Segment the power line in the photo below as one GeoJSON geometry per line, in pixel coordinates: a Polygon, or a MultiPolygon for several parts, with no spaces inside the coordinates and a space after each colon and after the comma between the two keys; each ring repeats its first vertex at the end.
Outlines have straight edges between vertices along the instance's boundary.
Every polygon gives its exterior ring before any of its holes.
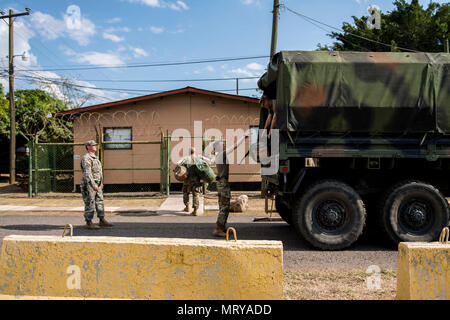
{"type": "MultiPolygon", "coordinates": [[[[173,82],[204,82],[215,81],[246,80],[259,79],[259,76],[254,76],[250,77],[236,77],[214,78],[208,78],[186,79],[152,79],[132,80],[110,79],[82,79],[82,81],[95,82],[109,82],[122,83],[120,82],[127,83],[150,83],[173,82]]],[[[61,78],[45,78],[51,80],[58,80],[61,78]]],[[[23,71],[28,72],[28,71],[19,68],[19,72],[23,71]]]]}
{"type": "MultiPolygon", "coordinates": [[[[17,77],[25,80],[30,79],[39,80],[48,83],[50,83],[62,85],[68,85],[72,87],[88,89],[93,90],[120,92],[128,93],[135,92],[158,93],[163,91],[144,89],[117,88],[113,88],[93,87],[75,84],[73,83],[68,84],[63,81],[57,80],[51,80],[41,77],[28,76],[24,75],[24,76],[17,77]]],[[[221,90],[214,90],[217,91],[224,91],[222,92],[231,91],[235,91],[235,89],[225,89],[221,90]]],[[[242,89],[238,89],[241,90],[255,90],[258,88],[244,88],[242,89]]]]}
{"type": "Polygon", "coordinates": [[[21,71],[54,71],[77,70],[88,70],[99,69],[122,68],[136,68],[151,67],[174,66],[182,65],[201,64],[206,63],[225,62],[243,60],[260,59],[265,58],[269,58],[269,56],[254,56],[250,57],[246,57],[226,58],[218,58],[199,60],[192,61],[172,62],[141,64],[115,65],[93,66],[86,67],[64,68],[37,69],[24,69],[21,71]]]}
{"type": "MultiPolygon", "coordinates": [[[[375,40],[362,36],[349,32],[344,31],[341,29],[332,26],[312,18],[293,10],[288,7],[284,5],[282,5],[286,10],[306,20],[311,22],[312,21],[322,25],[327,26],[327,27],[350,35],[364,40],[379,44],[391,48],[395,46],[389,44],[388,44],[375,40]]],[[[419,53],[421,51],[418,51],[410,49],[397,46],[396,45],[395,48],[406,51],[419,53]]]]}

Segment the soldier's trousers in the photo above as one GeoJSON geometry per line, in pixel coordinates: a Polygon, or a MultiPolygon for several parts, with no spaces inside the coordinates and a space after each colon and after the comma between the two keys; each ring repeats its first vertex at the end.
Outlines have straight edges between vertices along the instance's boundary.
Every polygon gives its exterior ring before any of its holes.
{"type": "Polygon", "coordinates": [[[86,221],[91,221],[94,217],[94,212],[96,209],[98,218],[104,217],[104,205],[103,192],[100,188],[97,192],[90,186],[82,184],[81,187],[81,191],[84,203],[85,204],[84,217],[86,221]]]}
{"type": "Polygon", "coordinates": [[[218,179],[216,186],[217,186],[218,198],[219,211],[217,220],[217,224],[222,226],[225,227],[228,218],[230,206],[231,192],[230,186],[228,181],[225,179],[220,179],[219,181],[218,179]]]}
{"type": "Polygon", "coordinates": [[[199,186],[195,184],[183,183],[183,189],[182,187],[183,195],[183,201],[186,207],[189,203],[189,194],[192,193],[193,197],[193,207],[194,209],[199,207],[199,186]]]}

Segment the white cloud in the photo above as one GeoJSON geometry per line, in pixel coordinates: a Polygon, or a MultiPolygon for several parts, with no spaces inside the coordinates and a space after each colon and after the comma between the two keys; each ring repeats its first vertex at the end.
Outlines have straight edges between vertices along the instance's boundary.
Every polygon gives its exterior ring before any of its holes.
{"type": "Polygon", "coordinates": [[[136,58],[143,57],[147,57],[148,55],[148,54],[144,49],[140,48],[132,48],[133,56],[136,58]]]}
{"type": "Polygon", "coordinates": [[[187,10],[190,8],[182,1],[177,1],[177,3],[179,6],[180,7],[185,10],[187,10]]]}
{"type": "Polygon", "coordinates": [[[114,65],[114,66],[125,65],[124,61],[117,55],[113,53],[104,53],[92,51],[92,52],[77,53],[73,55],[76,62],[83,63],[88,63],[88,64],[101,66],[114,65]]]}
{"type": "Polygon", "coordinates": [[[3,87],[3,92],[4,94],[8,91],[7,87],[8,89],[8,81],[5,76],[4,78],[0,76],[0,83],[3,87]]]}
{"type": "Polygon", "coordinates": [[[124,0],[130,3],[138,3],[146,5],[151,7],[158,8],[167,8],[178,11],[185,10],[189,10],[189,9],[188,5],[184,2],[179,0],[175,2],[171,2],[156,0],[124,0]]]}
{"type": "Polygon", "coordinates": [[[155,34],[159,34],[163,32],[164,32],[164,28],[162,27],[149,26],[151,27],[149,28],[151,32],[155,34]]]}
{"type": "Polygon", "coordinates": [[[36,29],[40,35],[47,39],[52,40],[62,36],[65,30],[65,24],[60,20],[54,18],[53,16],[37,11],[31,15],[31,21],[36,29]]]}
{"type": "MultiPolygon", "coordinates": [[[[67,32],[72,39],[76,40],[79,44],[84,46],[88,44],[91,36],[93,36],[96,32],[96,28],[94,24],[89,20],[82,17],[81,22],[82,27],[78,28],[68,28],[67,32]]],[[[64,15],[64,21],[68,22],[68,16],[64,15]]]]}
{"type": "Polygon", "coordinates": [[[256,4],[259,5],[260,3],[260,1],[258,0],[241,0],[243,4],[248,5],[256,4]]]}
{"type": "Polygon", "coordinates": [[[34,85],[39,89],[47,93],[54,98],[59,99],[68,102],[69,98],[63,94],[61,86],[59,83],[65,81],[61,76],[55,73],[46,71],[36,71],[32,73],[35,78],[33,81],[34,85]],[[42,80],[38,79],[42,77],[42,80]]]}
{"type": "Polygon", "coordinates": [[[110,24],[114,23],[118,23],[122,21],[122,18],[118,17],[113,18],[105,21],[107,22],[105,23],[112,23],[110,24]]]}
{"type": "Polygon", "coordinates": [[[213,66],[209,65],[201,69],[194,70],[193,73],[194,74],[199,75],[197,74],[201,74],[207,72],[214,72],[215,70],[213,66]]]}
{"type": "Polygon", "coordinates": [[[124,40],[126,38],[120,37],[118,36],[113,34],[104,32],[103,34],[103,38],[108,39],[114,42],[120,42],[124,40]]]}
{"type": "MultiPolygon", "coordinates": [[[[245,67],[237,68],[232,69],[228,72],[233,74],[233,76],[238,77],[259,77],[264,73],[265,67],[259,63],[253,62],[248,64],[245,67]]],[[[246,82],[255,82],[258,80],[256,79],[244,79],[241,81],[246,82]]]]}
{"type": "Polygon", "coordinates": [[[106,29],[105,28],[105,32],[109,33],[122,32],[131,32],[131,29],[127,27],[110,27],[106,29]]]}
{"type": "MultiPolygon", "coordinates": [[[[14,51],[15,55],[22,55],[25,51],[26,61],[23,61],[20,56],[16,56],[14,59],[14,64],[16,68],[16,75],[20,76],[21,74],[20,69],[27,69],[30,67],[37,65],[37,57],[33,54],[31,45],[30,44],[30,39],[34,37],[35,33],[21,19],[17,19],[14,24],[16,36],[14,40],[14,51]]],[[[8,69],[8,65],[9,45],[7,40],[9,34],[8,25],[0,22],[0,39],[4,40],[6,41],[0,41],[0,69],[8,69]]],[[[8,77],[6,76],[0,79],[0,81],[4,86],[5,91],[8,91],[8,77]]]]}
{"type": "Polygon", "coordinates": [[[263,71],[265,68],[266,67],[262,65],[255,62],[248,64],[247,67],[248,69],[256,71],[263,71]]]}
{"type": "Polygon", "coordinates": [[[253,76],[253,73],[250,71],[243,68],[239,68],[235,69],[232,69],[231,72],[236,75],[247,77],[249,77],[253,76]]]}
{"type": "MultiPolygon", "coordinates": [[[[160,7],[160,3],[159,0],[141,0],[141,2],[149,6],[154,7],[160,7]]],[[[135,2],[134,0],[133,2],[135,2]]]]}
{"type": "Polygon", "coordinates": [[[117,100],[120,95],[116,92],[112,92],[104,90],[99,90],[95,84],[82,80],[71,78],[66,78],[55,73],[46,71],[36,71],[32,74],[36,77],[33,81],[35,87],[40,89],[46,92],[50,95],[61,100],[70,107],[76,107],[86,102],[86,98],[88,98],[89,103],[104,103],[105,100],[110,101],[117,100]]]}
{"type": "Polygon", "coordinates": [[[181,28],[179,28],[173,31],[169,31],[169,33],[174,34],[184,33],[185,31],[185,29],[181,28]]]}
{"type": "Polygon", "coordinates": [[[72,39],[76,41],[81,45],[87,45],[90,39],[96,32],[96,25],[88,19],[80,15],[79,20],[74,23],[73,17],[63,13],[63,19],[58,19],[48,14],[37,11],[32,14],[30,20],[34,27],[40,35],[47,39],[52,40],[62,37],[68,36],[72,39]]]}

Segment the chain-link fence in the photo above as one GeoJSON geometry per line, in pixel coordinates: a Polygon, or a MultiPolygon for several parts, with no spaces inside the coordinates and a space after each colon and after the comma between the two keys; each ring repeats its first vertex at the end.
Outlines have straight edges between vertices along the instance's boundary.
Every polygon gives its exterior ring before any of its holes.
{"type": "MultiPolygon", "coordinates": [[[[169,168],[170,150],[170,137],[162,135],[160,141],[102,141],[98,144],[97,155],[102,164],[104,181],[104,193],[129,192],[153,192],[158,191],[165,194],[169,194],[170,174],[169,168]]],[[[57,192],[78,192],[81,181],[82,173],[80,164],[82,156],[87,152],[83,143],[43,143],[31,141],[28,145],[30,151],[29,162],[29,197],[40,193],[57,192]]]]}
{"type": "MultiPolygon", "coordinates": [[[[104,137],[100,136],[97,152],[97,156],[101,162],[103,171],[104,193],[113,193],[159,192],[166,195],[170,194],[171,174],[170,170],[171,152],[171,140],[202,138],[202,155],[207,146],[215,141],[225,141],[225,139],[214,140],[203,137],[170,137],[167,132],[165,136],[162,132],[159,141],[104,141],[104,137]]],[[[82,175],[80,163],[82,157],[87,152],[83,143],[43,143],[32,140],[28,145],[30,151],[29,164],[29,196],[52,192],[58,193],[71,192],[79,192],[82,175]]],[[[243,172],[231,172],[230,175],[259,175],[259,173],[243,172]]],[[[204,193],[208,185],[203,185],[204,193]]],[[[214,161],[211,166],[215,168],[214,161]]]]}

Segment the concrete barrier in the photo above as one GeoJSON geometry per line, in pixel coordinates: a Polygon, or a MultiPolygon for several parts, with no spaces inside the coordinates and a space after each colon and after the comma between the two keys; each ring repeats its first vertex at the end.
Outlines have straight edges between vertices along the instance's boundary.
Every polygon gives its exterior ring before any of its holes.
{"type": "Polygon", "coordinates": [[[450,244],[444,244],[437,242],[431,243],[399,243],[398,260],[397,287],[397,299],[404,300],[428,300],[432,299],[439,300],[450,300],[450,244]]]}
{"type": "Polygon", "coordinates": [[[63,297],[86,298],[143,299],[281,299],[283,262],[282,243],[278,241],[238,241],[187,239],[95,237],[18,236],[14,235],[3,238],[0,266],[0,295],[22,297],[63,297]]]}

